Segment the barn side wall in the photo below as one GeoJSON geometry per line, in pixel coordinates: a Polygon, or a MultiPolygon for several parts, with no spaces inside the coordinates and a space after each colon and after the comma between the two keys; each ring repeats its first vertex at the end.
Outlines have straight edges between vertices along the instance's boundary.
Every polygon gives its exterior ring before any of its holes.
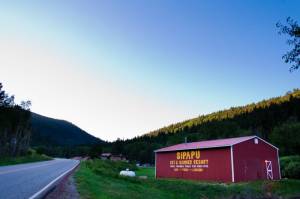
{"type": "MultiPolygon", "coordinates": [[[[191,169],[189,165],[181,165],[180,168],[176,168],[178,167],[174,161],[178,161],[176,155],[177,151],[171,152],[160,152],[156,154],[156,178],[177,178],[197,180],[214,181],[227,182],[231,182],[231,159],[230,146],[225,148],[203,149],[200,150],[200,160],[204,161],[207,160],[207,167],[201,167],[201,169],[192,169],[196,167],[192,165],[191,169]]],[[[190,151],[189,149],[185,151],[190,151]]]]}
{"type": "Polygon", "coordinates": [[[275,180],[280,179],[280,173],[279,169],[277,153],[277,149],[271,146],[258,138],[258,144],[254,144],[254,139],[252,139],[247,141],[237,144],[233,146],[234,173],[235,178],[235,182],[255,180],[262,179],[267,179],[266,160],[270,161],[272,162],[273,178],[275,180]]]}

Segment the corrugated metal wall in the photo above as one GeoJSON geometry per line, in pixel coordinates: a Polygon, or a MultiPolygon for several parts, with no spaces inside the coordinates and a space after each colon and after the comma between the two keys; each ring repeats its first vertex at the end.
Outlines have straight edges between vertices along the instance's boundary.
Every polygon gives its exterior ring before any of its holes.
{"type": "Polygon", "coordinates": [[[255,144],[254,139],[250,140],[246,141],[233,146],[233,150],[235,178],[235,182],[242,181],[247,181],[261,179],[267,179],[266,163],[265,161],[267,160],[272,162],[273,180],[280,179],[280,175],[277,154],[277,149],[269,145],[262,141],[263,140],[258,139],[258,144],[255,144]]]}
{"type": "MultiPolygon", "coordinates": [[[[176,151],[172,152],[161,152],[156,154],[156,178],[178,178],[198,180],[216,181],[227,182],[231,182],[231,168],[230,147],[222,147],[224,148],[203,149],[199,150],[200,152],[200,158],[193,157],[192,162],[181,162],[179,161],[183,159],[178,159],[176,151]],[[185,165],[184,163],[189,163],[185,165]]],[[[193,150],[181,151],[184,152],[188,152],[192,153],[193,150]]],[[[189,157],[187,156],[184,160],[189,160],[189,157]]]]}

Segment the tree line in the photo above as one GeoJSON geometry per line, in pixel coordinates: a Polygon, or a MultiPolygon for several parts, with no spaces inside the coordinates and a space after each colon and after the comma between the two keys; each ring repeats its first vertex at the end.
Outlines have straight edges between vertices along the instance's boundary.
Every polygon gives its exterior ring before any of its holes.
{"type": "Polygon", "coordinates": [[[138,137],[131,139],[123,140],[119,139],[104,146],[104,150],[117,154],[123,154],[131,160],[146,163],[154,163],[154,150],[163,147],[184,142],[185,137],[190,142],[195,141],[253,135],[257,135],[279,147],[281,155],[292,155],[300,153],[300,90],[296,89],[294,91],[286,93],[286,95],[239,107],[233,107],[229,109],[212,113],[207,115],[201,115],[196,118],[171,125],[138,137]]]}
{"type": "Polygon", "coordinates": [[[31,105],[31,101],[23,101],[19,104],[16,104],[14,95],[8,95],[3,89],[2,83],[0,83],[0,158],[8,156],[15,156],[22,155],[26,153],[29,147],[31,132],[30,117],[31,113],[29,109],[31,105]]]}

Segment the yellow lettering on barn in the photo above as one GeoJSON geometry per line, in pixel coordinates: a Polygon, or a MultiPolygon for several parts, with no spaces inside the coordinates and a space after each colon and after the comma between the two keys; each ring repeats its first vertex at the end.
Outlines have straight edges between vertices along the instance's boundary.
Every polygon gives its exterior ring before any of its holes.
{"type": "Polygon", "coordinates": [[[187,152],[186,155],[186,159],[191,159],[190,152],[187,152]]]}
{"type": "Polygon", "coordinates": [[[195,151],[191,151],[191,159],[193,159],[195,155],[195,151]]]}
{"type": "Polygon", "coordinates": [[[200,157],[200,151],[196,151],[196,159],[199,159],[200,157]]]}
{"type": "Polygon", "coordinates": [[[179,160],[186,160],[184,159],[188,160],[195,159],[200,159],[200,151],[198,150],[192,150],[194,151],[189,151],[177,152],[176,155],[176,159],[179,160]]]}
{"type": "Polygon", "coordinates": [[[178,171],[184,171],[198,172],[202,172],[208,169],[208,159],[200,159],[200,150],[191,150],[187,151],[180,151],[176,152],[176,160],[171,160],[170,163],[170,168],[177,172],[178,171]]]}

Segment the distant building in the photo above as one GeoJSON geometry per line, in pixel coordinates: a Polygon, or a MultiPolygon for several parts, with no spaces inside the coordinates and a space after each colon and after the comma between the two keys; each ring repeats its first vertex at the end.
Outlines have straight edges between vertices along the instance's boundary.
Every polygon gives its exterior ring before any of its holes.
{"type": "Polygon", "coordinates": [[[248,136],[246,137],[233,138],[225,139],[213,140],[179,144],[160,149],[155,151],[155,174],[156,178],[179,178],[210,181],[231,182],[249,181],[261,179],[272,180],[277,180],[281,178],[279,160],[279,149],[273,145],[256,136],[248,136]]]}
{"type": "Polygon", "coordinates": [[[110,153],[102,153],[101,156],[100,156],[102,160],[107,160],[111,158],[112,154],[110,153]]]}
{"type": "Polygon", "coordinates": [[[120,161],[127,161],[126,157],[121,154],[117,155],[113,155],[110,153],[102,153],[101,155],[101,159],[104,160],[120,161]]]}
{"type": "Polygon", "coordinates": [[[110,159],[110,160],[115,161],[127,161],[126,157],[121,154],[117,155],[112,155],[110,159]]]}

